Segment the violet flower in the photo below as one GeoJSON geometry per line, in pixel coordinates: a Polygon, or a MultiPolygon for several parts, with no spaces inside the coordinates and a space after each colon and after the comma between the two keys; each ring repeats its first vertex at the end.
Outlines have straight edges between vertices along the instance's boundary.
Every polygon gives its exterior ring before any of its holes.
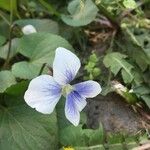
{"type": "Polygon", "coordinates": [[[66,97],[65,108],[65,115],[68,120],[75,126],[79,125],[80,117],[80,113],[86,105],[87,104],[86,99],[87,98],[92,98],[98,95],[101,91],[101,86],[96,82],[91,80],[79,83],[74,85],[70,85],[70,83],[75,77],[81,65],[79,58],[74,54],[70,51],[65,49],[65,48],[60,47],[56,49],[56,52],[53,64],[53,76],[47,75],[41,75],[33,79],[32,79],[26,92],[24,98],[27,104],[31,107],[44,114],[48,114],[52,113],[56,105],[60,99],[62,95],[66,97]]]}

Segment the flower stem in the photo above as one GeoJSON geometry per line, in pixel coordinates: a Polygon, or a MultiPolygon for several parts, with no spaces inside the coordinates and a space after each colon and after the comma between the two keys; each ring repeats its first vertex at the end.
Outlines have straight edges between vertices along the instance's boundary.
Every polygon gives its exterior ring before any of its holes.
{"type": "Polygon", "coordinates": [[[11,11],[10,12],[10,22],[9,27],[10,25],[9,30],[9,40],[8,51],[5,63],[4,64],[3,68],[8,68],[10,59],[11,48],[12,42],[11,40],[12,36],[13,24],[12,26],[13,22],[13,13],[12,4],[12,0],[10,2],[11,11]]]}
{"type": "Polygon", "coordinates": [[[44,63],[41,68],[38,75],[41,75],[47,63],[44,63]]]}

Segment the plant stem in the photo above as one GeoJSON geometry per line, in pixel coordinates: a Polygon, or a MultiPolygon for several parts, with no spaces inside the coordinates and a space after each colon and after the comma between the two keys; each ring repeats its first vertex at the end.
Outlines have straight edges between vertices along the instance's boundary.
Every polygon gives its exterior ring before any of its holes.
{"type": "Polygon", "coordinates": [[[10,24],[10,23],[8,19],[2,14],[4,13],[0,11],[0,16],[9,26],[10,24]]]}
{"type": "Polygon", "coordinates": [[[49,3],[43,0],[38,0],[40,3],[42,5],[51,13],[57,16],[58,17],[60,17],[60,15],[58,11],[49,3]]]}
{"type": "MultiPolygon", "coordinates": [[[[117,21],[115,16],[114,16],[106,10],[106,8],[100,3],[98,4],[96,4],[99,9],[100,12],[107,18],[109,19],[107,20],[111,20],[110,21],[114,26],[117,30],[118,29],[120,28],[120,23],[117,21]]],[[[94,4],[96,2],[93,0],[94,4]]]]}
{"type": "Polygon", "coordinates": [[[4,64],[4,68],[7,68],[9,64],[10,59],[9,59],[11,51],[12,40],[11,42],[12,35],[13,25],[12,26],[13,22],[13,13],[12,4],[12,0],[10,0],[10,5],[11,9],[10,14],[10,21],[9,34],[9,40],[8,51],[5,63],[4,64]]]}
{"type": "MultiPolygon", "coordinates": [[[[114,31],[113,32],[110,44],[109,48],[107,52],[107,53],[111,53],[113,49],[113,45],[115,36],[116,34],[116,30],[114,31]]],[[[110,84],[110,83],[112,75],[110,68],[109,69],[108,75],[107,86],[111,85],[110,84]]]]}
{"type": "Polygon", "coordinates": [[[44,63],[42,66],[38,75],[41,75],[47,63],[44,63]]]}

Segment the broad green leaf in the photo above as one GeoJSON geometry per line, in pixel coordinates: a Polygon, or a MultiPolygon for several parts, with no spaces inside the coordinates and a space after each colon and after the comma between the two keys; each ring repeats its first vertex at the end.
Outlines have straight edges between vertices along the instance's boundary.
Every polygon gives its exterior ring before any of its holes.
{"type": "Polygon", "coordinates": [[[66,40],[59,36],[53,34],[47,33],[34,33],[36,34],[32,34],[24,36],[20,39],[18,48],[18,52],[25,56],[25,57],[29,58],[29,61],[24,61],[16,63],[12,66],[12,71],[15,76],[20,78],[27,79],[31,79],[37,76],[38,75],[41,68],[44,63],[46,63],[51,66],[54,58],[56,48],[60,47],[64,47],[70,50],[72,50],[72,48],[71,46],[66,40]]]}
{"type": "Polygon", "coordinates": [[[59,101],[59,102],[56,106],[57,120],[57,122],[59,130],[59,135],[61,136],[60,132],[64,129],[67,128],[67,127],[72,125],[66,118],[64,108],[65,108],[65,104],[66,98],[65,98],[62,96],[60,100],[59,101]]]}
{"type": "Polygon", "coordinates": [[[16,84],[11,85],[10,87],[5,90],[5,94],[6,92],[7,94],[15,96],[20,95],[24,95],[24,93],[28,86],[29,82],[30,81],[23,81],[19,82],[16,84]]]}
{"type": "Polygon", "coordinates": [[[22,62],[15,63],[12,68],[12,71],[15,76],[18,77],[25,79],[31,79],[36,76],[37,76],[40,71],[40,67],[42,67],[42,65],[41,63],[39,68],[38,64],[31,63],[26,61],[22,61],[22,62]]]}
{"type": "Polygon", "coordinates": [[[0,101],[4,101],[2,102],[6,104],[5,105],[4,107],[1,103],[0,106],[0,139],[1,137],[0,145],[0,149],[3,150],[23,150],[28,149],[35,150],[33,149],[42,150],[56,150],[58,145],[57,136],[57,128],[56,121],[57,123],[55,112],[50,115],[43,115],[39,113],[25,104],[23,97],[23,96],[28,84],[25,82],[23,82],[12,86],[6,91],[5,96],[1,97],[0,96],[0,101]],[[19,88],[19,92],[14,91],[19,88]]]}
{"type": "Polygon", "coordinates": [[[94,3],[93,4],[92,0],[73,0],[73,1],[69,3],[68,8],[68,13],[69,11],[70,15],[62,15],[61,17],[63,21],[67,24],[71,26],[83,26],[88,24],[94,20],[97,14],[98,10],[98,9],[94,3]]]}
{"type": "Polygon", "coordinates": [[[103,61],[105,66],[108,68],[112,69],[110,70],[114,73],[115,77],[121,69],[122,76],[125,83],[130,83],[134,78],[134,74],[132,72],[133,66],[126,61],[125,59],[127,56],[118,52],[113,52],[111,53],[110,53],[105,56],[103,61]]]}
{"type": "Polygon", "coordinates": [[[135,9],[137,6],[136,2],[133,0],[124,0],[123,3],[124,6],[129,9],[135,9]]]}
{"type": "Polygon", "coordinates": [[[57,22],[54,21],[49,19],[25,19],[21,20],[18,20],[13,23],[16,24],[20,26],[21,28],[25,26],[30,24],[31,25],[32,25],[36,28],[37,32],[44,32],[49,33],[58,34],[59,29],[58,26],[57,22]]]}
{"type": "Polygon", "coordinates": [[[74,127],[72,124],[71,126],[69,126],[65,128],[60,131],[60,141],[62,145],[68,145],[73,147],[78,146],[90,146],[95,145],[102,144],[104,140],[104,137],[103,128],[100,127],[100,128],[96,130],[90,129],[82,129],[82,127],[80,124],[78,127],[74,127]]]}
{"type": "MultiPolygon", "coordinates": [[[[11,45],[11,49],[9,58],[12,58],[16,53],[18,45],[18,38],[14,38],[13,40],[12,38],[11,45]]],[[[0,47],[0,58],[6,59],[7,57],[9,46],[9,42],[7,42],[4,46],[0,47]]]]}
{"type": "Polygon", "coordinates": [[[14,75],[9,71],[1,71],[0,74],[0,93],[3,93],[7,88],[16,83],[16,81],[14,75]]]}
{"type": "Polygon", "coordinates": [[[4,44],[6,40],[6,38],[5,37],[0,35],[0,46],[4,44]]]}

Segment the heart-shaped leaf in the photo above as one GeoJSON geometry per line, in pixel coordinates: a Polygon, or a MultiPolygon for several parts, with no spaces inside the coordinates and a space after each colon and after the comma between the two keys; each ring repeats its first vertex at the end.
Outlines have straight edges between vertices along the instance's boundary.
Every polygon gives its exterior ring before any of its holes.
{"type": "Polygon", "coordinates": [[[93,4],[92,0],[73,0],[73,1],[69,3],[68,8],[68,13],[69,11],[70,15],[62,15],[62,17],[61,17],[64,22],[69,25],[74,26],[83,26],[88,24],[94,20],[97,14],[98,10],[98,9],[94,3],[93,4]]]}
{"type": "Polygon", "coordinates": [[[24,61],[16,63],[12,66],[12,71],[15,76],[21,78],[27,79],[31,79],[37,76],[38,75],[43,64],[46,63],[50,65],[52,65],[52,64],[54,57],[56,48],[60,47],[64,47],[68,49],[72,50],[72,47],[66,40],[59,36],[53,34],[47,33],[34,33],[36,34],[32,34],[24,36],[20,39],[18,48],[18,52],[20,52],[20,53],[30,59],[28,60],[30,61],[24,61]]]}

